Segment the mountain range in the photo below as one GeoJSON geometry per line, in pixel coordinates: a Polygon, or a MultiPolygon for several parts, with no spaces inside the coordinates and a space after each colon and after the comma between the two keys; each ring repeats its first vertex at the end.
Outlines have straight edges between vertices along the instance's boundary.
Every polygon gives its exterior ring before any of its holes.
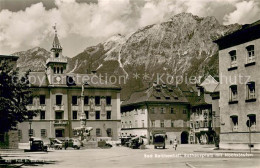
{"type": "MultiPolygon", "coordinates": [[[[98,74],[109,76],[118,76],[123,75],[126,79],[126,83],[116,83],[122,87],[122,100],[127,99],[132,92],[146,88],[159,76],[157,74],[164,75],[163,78],[166,79],[166,75],[188,77],[194,76],[196,77],[200,76],[204,77],[210,74],[214,76],[218,75],[218,46],[212,41],[231,33],[243,27],[237,24],[229,25],[222,25],[213,17],[200,17],[187,13],[181,13],[170,18],[160,23],[151,25],[141,28],[136,31],[126,35],[118,34],[95,46],[88,47],[82,52],[71,58],[68,58],[68,72],[73,73],[86,73],[91,70],[96,70],[98,74]]],[[[18,62],[18,66],[22,72],[29,69],[33,71],[45,71],[45,60],[50,56],[50,52],[40,47],[36,47],[25,51],[17,52],[13,54],[19,56],[18,62]]]]}

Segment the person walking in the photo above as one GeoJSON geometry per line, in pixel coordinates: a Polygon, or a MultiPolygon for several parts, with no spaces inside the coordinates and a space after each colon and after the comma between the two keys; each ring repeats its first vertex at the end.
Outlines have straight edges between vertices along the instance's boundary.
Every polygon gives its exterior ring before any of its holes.
{"type": "Polygon", "coordinates": [[[177,147],[177,140],[175,139],[173,143],[173,149],[174,147],[176,151],[177,147]]]}

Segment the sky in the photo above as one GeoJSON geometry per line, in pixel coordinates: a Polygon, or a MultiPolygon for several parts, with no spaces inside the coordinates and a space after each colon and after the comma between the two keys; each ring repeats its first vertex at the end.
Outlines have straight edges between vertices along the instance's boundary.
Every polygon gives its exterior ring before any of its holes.
{"type": "Polygon", "coordinates": [[[125,35],[135,31],[144,26],[162,22],[179,13],[185,12],[194,14],[201,17],[212,16],[216,17],[219,22],[225,25],[237,23],[242,24],[248,24],[260,20],[260,0],[40,0],[0,0],[0,54],[11,54],[18,51],[22,51],[36,47],[41,47],[50,50],[54,35],[53,25],[57,25],[58,34],[63,50],[64,56],[72,57],[83,51],[87,47],[97,44],[106,40],[110,37],[119,33],[125,35]]]}

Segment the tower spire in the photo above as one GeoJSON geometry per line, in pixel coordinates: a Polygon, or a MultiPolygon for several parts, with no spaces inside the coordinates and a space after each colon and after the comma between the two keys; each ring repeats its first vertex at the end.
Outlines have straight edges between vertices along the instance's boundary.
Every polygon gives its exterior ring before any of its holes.
{"type": "Polygon", "coordinates": [[[53,42],[52,47],[58,49],[62,49],[62,48],[59,41],[57,34],[56,22],[54,26],[53,27],[53,28],[55,32],[55,36],[53,42]]]}

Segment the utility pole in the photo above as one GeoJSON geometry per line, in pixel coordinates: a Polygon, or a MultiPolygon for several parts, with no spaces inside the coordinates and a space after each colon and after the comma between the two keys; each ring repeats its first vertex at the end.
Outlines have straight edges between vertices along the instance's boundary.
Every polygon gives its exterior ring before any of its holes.
{"type": "Polygon", "coordinates": [[[251,142],[251,120],[249,120],[251,119],[247,120],[246,125],[248,126],[249,130],[249,141],[250,155],[251,153],[251,145],[252,147],[251,142]]]}

